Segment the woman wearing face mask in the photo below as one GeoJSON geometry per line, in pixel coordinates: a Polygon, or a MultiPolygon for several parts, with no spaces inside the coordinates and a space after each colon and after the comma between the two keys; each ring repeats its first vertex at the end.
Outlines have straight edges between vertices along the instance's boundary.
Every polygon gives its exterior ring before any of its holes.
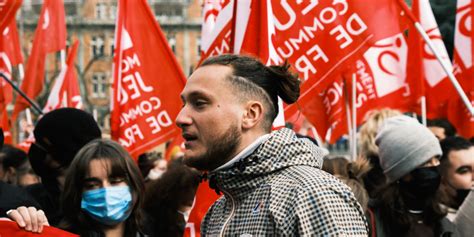
{"type": "Polygon", "coordinates": [[[415,119],[405,116],[398,116],[387,119],[379,131],[375,141],[379,149],[379,153],[381,166],[387,178],[387,184],[377,192],[375,204],[372,204],[371,209],[375,214],[375,223],[371,227],[372,236],[453,236],[457,234],[454,225],[445,218],[446,213],[440,208],[437,193],[441,178],[438,169],[439,162],[438,158],[442,153],[438,140],[427,128],[418,123],[415,119]]]}
{"type": "Polygon", "coordinates": [[[104,139],[96,139],[84,146],[78,153],[72,162],[66,177],[64,192],[62,198],[62,204],[64,216],[61,226],[65,229],[83,236],[103,236],[107,237],[118,236],[143,236],[143,216],[141,210],[141,206],[143,202],[144,184],[139,170],[127,152],[116,142],[104,139]]]}

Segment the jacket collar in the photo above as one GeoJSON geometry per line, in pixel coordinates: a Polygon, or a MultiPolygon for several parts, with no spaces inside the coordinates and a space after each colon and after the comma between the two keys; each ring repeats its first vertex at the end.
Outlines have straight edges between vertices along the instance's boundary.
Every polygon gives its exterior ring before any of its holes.
{"type": "Polygon", "coordinates": [[[269,177],[277,171],[292,166],[311,166],[317,168],[321,168],[325,152],[308,139],[304,138],[297,138],[295,133],[289,129],[285,128],[272,132],[268,138],[249,155],[235,163],[229,169],[217,170],[209,173],[210,184],[211,188],[218,189],[230,194],[239,196],[241,193],[245,193],[261,185],[269,177]]]}

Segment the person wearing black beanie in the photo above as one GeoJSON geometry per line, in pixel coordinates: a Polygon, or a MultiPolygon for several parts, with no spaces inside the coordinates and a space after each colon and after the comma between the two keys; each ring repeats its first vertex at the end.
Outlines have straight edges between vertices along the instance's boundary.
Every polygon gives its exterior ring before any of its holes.
{"type": "Polygon", "coordinates": [[[88,113],[79,109],[69,108],[61,108],[50,112],[44,115],[37,123],[34,130],[35,143],[31,145],[28,156],[32,167],[36,174],[41,177],[42,184],[28,186],[26,188],[30,193],[40,204],[43,209],[50,224],[57,227],[62,217],[62,213],[60,212],[59,201],[63,187],[65,174],[75,155],[84,145],[93,140],[101,137],[101,130],[92,116],[88,113]]]}

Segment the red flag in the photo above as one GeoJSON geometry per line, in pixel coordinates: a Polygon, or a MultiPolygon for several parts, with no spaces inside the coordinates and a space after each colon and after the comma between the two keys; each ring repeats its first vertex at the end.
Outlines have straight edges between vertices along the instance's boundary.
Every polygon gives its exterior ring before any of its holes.
{"type": "MultiPolygon", "coordinates": [[[[357,102],[358,124],[362,122],[363,114],[375,106],[390,106],[386,101],[395,101],[404,94],[406,65],[406,44],[402,33],[407,25],[406,19],[400,17],[401,10],[396,1],[374,1],[361,3],[356,1],[349,1],[345,3],[335,3],[318,7],[314,2],[298,12],[309,12],[318,9],[313,27],[321,31],[315,33],[307,28],[305,21],[298,18],[287,20],[286,27],[288,32],[300,32],[298,37],[283,37],[279,39],[282,43],[278,44],[273,41],[279,55],[287,54],[284,58],[288,58],[300,75],[305,81],[302,86],[300,98],[298,104],[289,106],[285,109],[285,115],[290,116],[297,113],[297,106],[315,127],[322,138],[326,138],[330,142],[334,142],[341,136],[347,132],[347,121],[345,104],[344,81],[346,81],[348,91],[351,91],[351,79],[353,71],[357,76],[357,89],[358,93],[357,102]],[[346,17],[336,17],[326,25],[324,19],[335,11],[346,17]],[[322,34],[320,39],[312,35],[317,33],[322,34]],[[304,42],[310,46],[302,46],[304,42]],[[326,87],[327,82],[332,83],[326,87]],[[382,28],[378,25],[387,26],[382,28]],[[379,100],[384,97],[383,101],[379,100]]],[[[274,12],[275,15],[283,16],[285,14],[274,12]]],[[[290,5],[285,8],[293,9],[290,5]]]]}
{"type": "MultiPolygon", "coordinates": [[[[62,0],[45,0],[41,12],[34,38],[33,45],[26,69],[25,77],[21,86],[21,90],[25,92],[30,98],[34,99],[42,90],[44,81],[44,62],[47,53],[53,52],[65,49],[66,45],[66,31],[64,7],[62,0]]],[[[22,97],[18,97],[15,106],[12,118],[16,118],[17,114],[31,105],[22,97]]]]}
{"type": "Polygon", "coordinates": [[[2,113],[1,120],[0,124],[3,131],[4,137],[4,144],[12,144],[12,136],[10,127],[10,121],[8,117],[8,113],[5,107],[2,113]]]}
{"type": "MultiPolygon", "coordinates": [[[[442,117],[443,115],[439,108],[447,103],[447,99],[453,96],[454,88],[447,75],[429,47],[415,28],[414,24],[410,24],[409,35],[409,68],[408,81],[412,90],[415,109],[420,115],[420,105],[419,100],[421,96],[425,96],[427,103],[427,115],[429,118],[442,117]]],[[[427,33],[445,64],[449,66],[448,70],[452,71],[453,69],[439,30],[428,0],[414,0],[412,4],[412,11],[414,16],[419,22],[422,27],[427,33]]]]}
{"type": "Polygon", "coordinates": [[[9,59],[10,64],[13,66],[17,65],[23,62],[23,57],[21,51],[20,43],[15,18],[12,18],[12,21],[9,23],[7,27],[2,30],[2,39],[2,43],[0,46],[0,52],[2,52],[6,54],[9,59]]]}
{"type": "Polygon", "coordinates": [[[15,17],[15,15],[17,11],[21,6],[22,0],[2,0],[0,3],[0,33],[15,17]]]}
{"type": "Polygon", "coordinates": [[[64,237],[72,237],[79,236],[53,227],[48,226],[44,226],[41,234],[26,231],[20,228],[17,223],[12,221],[6,220],[0,220],[0,236],[5,236],[5,237],[9,236],[22,237],[55,237],[59,236],[64,237]]]}
{"type": "MultiPolygon", "coordinates": [[[[0,70],[8,79],[13,80],[12,75],[12,67],[21,63],[23,60],[19,43],[18,33],[17,31],[16,22],[14,18],[12,18],[8,26],[3,29],[0,39],[0,70]]],[[[10,84],[3,79],[1,79],[0,86],[0,111],[10,103],[12,102],[13,98],[13,89],[10,84]]]]}
{"type": "Polygon", "coordinates": [[[233,52],[238,53],[245,53],[255,55],[268,64],[281,64],[284,59],[290,62],[303,80],[302,91],[298,104],[286,109],[285,114],[289,117],[295,114],[297,106],[301,107],[303,112],[307,117],[325,137],[327,129],[331,128],[331,141],[347,130],[346,122],[341,120],[345,112],[343,101],[334,101],[332,108],[328,108],[327,102],[333,94],[328,91],[336,91],[341,81],[334,82],[336,78],[349,68],[361,54],[366,49],[382,40],[402,32],[406,25],[405,21],[400,17],[401,9],[396,1],[390,0],[359,3],[359,1],[311,2],[300,3],[294,2],[254,1],[237,1],[234,13],[233,52]],[[328,114],[321,116],[322,111],[338,114],[328,114]],[[327,88],[332,85],[332,90],[327,88]],[[380,25],[386,26],[381,29],[380,25]]]}
{"type": "MultiPolygon", "coordinates": [[[[474,137],[474,116],[472,116],[463,102],[460,97],[455,97],[449,101],[448,106],[448,119],[455,127],[459,135],[465,137],[466,139],[470,139],[474,137]]],[[[469,98],[472,105],[474,106],[474,90],[470,90],[472,91],[467,95],[469,98]]]]}
{"type": "Polygon", "coordinates": [[[61,71],[52,88],[43,112],[46,113],[52,110],[60,108],[69,107],[80,109],[82,109],[82,101],[78,84],[74,62],[77,54],[77,50],[79,43],[78,41],[75,41],[69,51],[66,64],[61,71]]]}
{"type": "Polygon", "coordinates": [[[201,39],[201,62],[207,58],[213,56],[233,52],[233,41],[232,39],[234,19],[234,6],[236,1],[224,0],[225,1],[215,0],[205,0],[203,7],[203,21],[201,39]]]}
{"type": "Polygon", "coordinates": [[[181,107],[180,95],[185,83],[185,77],[170,48],[146,0],[135,1],[127,0],[120,0],[116,29],[116,54],[114,60],[114,74],[111,125],[112,138],[117,140],[135,157],[172,138],[179,132],[174,121],[181,107]]]}
{"type": "MultiPolygon", "coordinates": [[[[403,32],[399,32],[393,36],[380,40],[366,51],[360,59],[356,61],[354,72],[356,75],[356,99],[355,104],[357,111],[357,125],[363,124],[366,113],[374,109],[390,108],[402,111],[408,111],[411,105],[411,92],[407,82],[407,77],[410,73],[407,72],[408,48],[403,32]]],[[[352,105],[352,89],[348,89],[349,100],[352,105]]],[[[348,79],[348,88],[353,88],[352,80],[348,79]]]]}
{"type": "Polygon", "coordinates": [[[200,229],[201,221],[210,207],[220,196],[216,194],[216,192],[210,188],[208,182],[201,182],[198,187],[195,198],[195,202],[191,211],[183,236],[188,237],[194,237],[192,236],[199,237],[200,235],[200,229]]]}
{"type": "MultiPolygon", "coordinates": [[[[463,89],[473,105],[474,105],[474,70],[473,64],[474,50],[474,31],[471,29],[474,24],[474,1],[470,0],[457,0],[457,11],[456,20],[454,53],[453,57],[454,71],[463,89]]],[[[448,102],[448,118],[450,121],[456,128],[458,133],[466,138],[470,138],[474,137],[474,117],[468,112],[466,107],[458,95],[456,95],[448,102]]]]}

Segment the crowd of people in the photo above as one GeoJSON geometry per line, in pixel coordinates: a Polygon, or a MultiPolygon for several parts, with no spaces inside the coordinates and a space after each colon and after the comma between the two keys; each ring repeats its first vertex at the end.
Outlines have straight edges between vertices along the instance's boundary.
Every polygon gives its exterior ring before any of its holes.
{"type": "Polygon", "coordinates": [[[26,231],[41,233],[44,226],[53,226],[83,236],[182,236],[192,207],[197,187],[204,176],[215,191],[223,194],[210,208],[202,221],[201,232],[203,236],[398,236],[471,236],[474,231],[474,143],[456,135],[456,131],[444,120],[430,120],[427,127],[420,124],[417,119],[389,109],[374,111],[359,129],[359,156],[348,159],[344,157],[333,157],[313,139],[302,136],[287,127],[272,132],[272,122],[279,112],[278,97],[289,104],[296,102],[299,96],[299,79],[289,71],[289,65],[267,66],[250,57],[234,55],[222,55],[206,59],[189,78],[181,95],[183,106],[176,120],[185,141],[184,153],[178,153],[168,162],[160,152],[143,153],[135,162],[119,143],[102,137],[101,131],[91,115],[81,110],[65,108],[52,111],[41,117],[34,129],[35,141],[27,153],[5,144],[0,152],[0,217],[8,217],[26,231]]]}

